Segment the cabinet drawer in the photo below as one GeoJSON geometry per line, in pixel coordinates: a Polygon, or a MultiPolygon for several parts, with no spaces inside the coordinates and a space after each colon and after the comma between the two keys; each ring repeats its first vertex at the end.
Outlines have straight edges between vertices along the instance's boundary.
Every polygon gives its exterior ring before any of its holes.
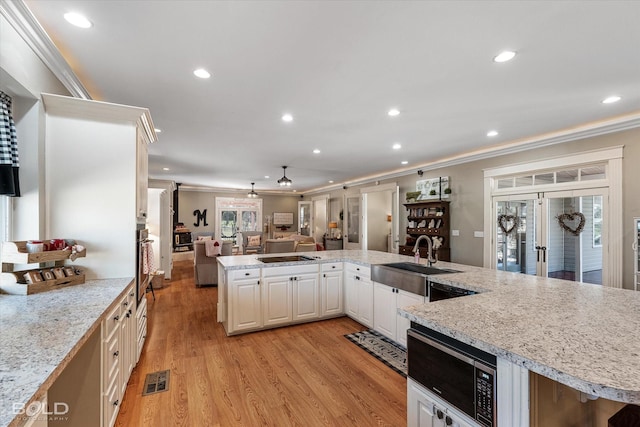
{"type": "Polygon", "coordinates": [[[229,274],[230,280],[234,280],[251,279],[260,277],[260,269],[242,269],[238,270],[232,270],[229,274]]]}
{"type": "Polygon", "coordinates": [[[365,278],[370,279],[371,266],[365,266],[352,264],[348,264],[346,270],[347,277],[348,276],[358,276],[362,278],[365,278]]]}
{"type": "Polygon", "coordinates": [[[319,273],[319,264],[310,264],[308,265],[286,266],[279,267],[263,268],[263,277],[281,276],[302,274],[309,273],[319,273]]]}
{"type": "Polygon", "coordinates": [[[343,264],[342,262],[339,262],[335,263],[325,263],[321,264],[321,271],[323,272],[336,271],[342,271],[343,269],[343,264]]]}
{"type": "Polygon", "coordinates": [[[113,333],[117,330],[120,324],[121,310],[121,304],[117,304],[109,313],[103,321],[103,329],[104,333],[103,338],[105,339],[109,339],[113,333]]]}

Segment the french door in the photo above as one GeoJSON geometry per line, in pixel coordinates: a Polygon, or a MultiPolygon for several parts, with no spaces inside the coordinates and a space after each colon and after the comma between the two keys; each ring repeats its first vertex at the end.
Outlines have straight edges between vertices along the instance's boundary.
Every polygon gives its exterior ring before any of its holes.
{"type": "Polygon", "coordinates": [[[262,199],[256,199],[216,198],[216,208],[217,214],[216,219],[216,236],[225,241],[231,241],[234,245],[238,245],[238,233],[245,231],[262,231],[262,199]]]}
{"type": "Polygon", "coordinates": [[[608,188],[577,190],[544,192],[493,197],[493,206],[495,226],[493,259],[492,263],[495,268],[502,270],[602,285],[607,272],[606,252],[608,247],[608,188]]]}

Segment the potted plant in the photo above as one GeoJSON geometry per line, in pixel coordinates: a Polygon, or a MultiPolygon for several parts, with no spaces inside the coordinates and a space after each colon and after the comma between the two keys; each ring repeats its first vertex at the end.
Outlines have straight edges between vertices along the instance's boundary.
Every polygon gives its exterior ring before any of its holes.
{"type": "Polygon", "coordinates": [[[447,194],[451,194],[452,192],[451,188],[448,187],[444,189],[444,193],[447,194]]]}
{"type": "Polygon", "coordinates": [[[436,194],[436,190],[432,190],[434,189],[430,190],[429,195],[435,196],[436,194]]]}

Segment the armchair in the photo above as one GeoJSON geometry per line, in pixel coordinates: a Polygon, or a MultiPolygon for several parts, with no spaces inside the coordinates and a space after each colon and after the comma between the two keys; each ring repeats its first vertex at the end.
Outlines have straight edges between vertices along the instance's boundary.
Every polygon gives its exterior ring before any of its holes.
{"type": "Polygon", "coordinates": [[[254,253],[263,253],[263,233],[258,231],[247,231],[242,233],[243,251],[243,255],[254,253]]]}

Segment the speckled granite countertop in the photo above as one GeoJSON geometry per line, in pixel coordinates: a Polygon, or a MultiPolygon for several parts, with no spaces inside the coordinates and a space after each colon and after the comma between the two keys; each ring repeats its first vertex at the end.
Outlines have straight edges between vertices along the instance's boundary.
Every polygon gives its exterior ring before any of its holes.
{"type": "Polygon", "coordinates": [[[265,268],[334,262],[350,262],[366,266],[373,264],[377,264],[404,261],[413,261],[412,257],[375,251],[349,250],[334,250],[332,251],[304,252],[273,254],[261,254],[238,256],[230,256],[218,257],[218,261],[226,270],[230,270],[254,268],[265,268]],[[316,260],[278,263],[264,263],[258,260],[258,258],[265,257],[288,256],[290,255],[304,255],[316,257],[316,260]]]}
{"type": "Polygon", "coordinates": [[[132,282],[132,278],[92,280],[82,284],[27,296],[0,295],[0,426],[19,424],[13,412],[13,403],[28,404],[43,395],[77,352],[96,329],[109,308],[115,303],[132,282]]]}
{"type": "Polygon", "coordinates": [[[441,262],[437,266],[461,270],[465,273],[439,275],[434,279],[439,282],[482,292],[474,295],[399,309],[399,313],[411,320],[522,366],[532,371],[584,392],[616,401],[640,404],[640,292],[538,277],[441,262]]]}
{"type": "MultiPolygon", "coordinates": [[[[456,269],[462,272],[434,276],[435,281],[480,292],[480,294],[399,309],[399,313],[409,319],[496,355],[542,375],[584,392],[616,401],[640,404],[640,292],[609,288],[600,286],[525,275],[438,261],[436,267],[456,269]]],[[[225,269],[261,268],[289,265],[343,261],[365,265],[414,260],[410,257],[373,251],[344,251],[306,253],[320,258],[316,261],[265,264],[257,260],[258,255],[235,257],[220,257],[219,261],[225,269]]]]}

